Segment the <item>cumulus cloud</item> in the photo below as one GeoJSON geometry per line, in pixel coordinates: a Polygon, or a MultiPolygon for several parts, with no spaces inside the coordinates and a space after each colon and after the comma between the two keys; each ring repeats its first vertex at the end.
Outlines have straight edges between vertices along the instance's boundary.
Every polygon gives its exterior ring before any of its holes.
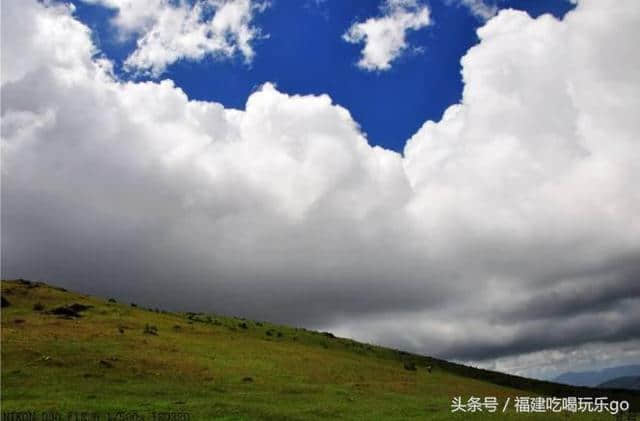
{"type": "Polygon", "coordinates": [[[626,349],[640,339],[640,291],[636,285],[640,272],[640,192],[634,184],[640,177],[639,122],[636,115],[640,105],[640,61],[632,41],[639,36],[640,8],[635,0],[584,0],[560,22],[547,14],[535,19],[520,11],[503,10],[478,31],[480,42],[462,58],[464,89],[462,101],[448,109],[440,122],[428,121],[408,142],[403,155],[370,145],[349,113],[326,96],[287,95],[268,83],[249,96],[244,110],[225,109],[221,104],[191,100],[169,80],[142,83],[118,81],[91,41],[91,34],[67,6],[30,1],[2,3],[2,276],[49,280],[70,287],[158,306],[215,311],[326,329],[358,338],[421,352],[516,371],[515,361],[530,366],[552,355],[568,355],[577,350],[596,359],[604,350],[627,357],[626,349]]]}
{"type": "Polygon", "coordinates": [[[194,2],[183,0],[176,2],[168,0],[82,0],[89,3],[94,3],[118,10],[113,22],[124,36],[138,35],[137,48],[126,60],[124,64],[126,70],[145,72],[157,77],[165,71],[166,67],[182,59],[200,60],[206,56],[222,57],[229,58],[241,53],[246,62],[251,62],[255,54],[252,45],[253,40],[264,36],[259,29],[251,24],[255,13],[264,11],[269,3],[250,0],[198,0],[194,2]]]}
{"type": "Polygon", "coordinates": [[[376,70],[380,71],[389,70],[392,62],[400,56],[408,47],[406,37],[408,32],[418,30],[429,25],[430,21],[430,13],[428,7],[419,3],[418,0],[385,0],[381,8],[383,13],[381,17],[370,18],[363,22],[355,22],[343,36],[344,40],[351,43],[365,43],[361,59],[357,62],[360,68],[370,71],[376,70]]]}

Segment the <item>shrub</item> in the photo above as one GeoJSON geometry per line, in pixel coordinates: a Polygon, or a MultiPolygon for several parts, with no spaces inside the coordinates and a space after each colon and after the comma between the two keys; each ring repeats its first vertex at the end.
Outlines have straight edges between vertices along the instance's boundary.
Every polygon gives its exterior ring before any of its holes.
{"type": "Polygon", "coordinates": [[[43,311],[44,309],[44,305],[39,302],[33,305],[33,310],[36,311],[43,311]]]}
{"type": "Polygon", "coordinates": [[[80,312],[85,311],[93,307],[94,306],[88,305],[87,305],[76,303],[74,303],[70,305],[67,307],[76,312],[80,312]]]}
{"type": "Polygon", "coordinates": [[[404,364],[404,368],[409,371],[416,371],[416,366],[414,362],[409,361],[405,361],[404,364]]]}
{"type": "Polygon", "coordinates": [[[109,297],[108,302],[112,303],[116,303],[116,300],[114,298],[110,298],[109,297]]]}
{"type": "Polygon", "coordinates": [[[143,331],[144,334],[157,335],[158,335],[157,331],[158,331],[157,327],[153,326],[154,325],[145,324],[145,327],[143,331]]]}
{"type": "Polygon", "coordinates": [[[248,327],[246,323],[247,322],[241,322],[243,323],[239,323],[238,326],[243,329],[248,329],[248,327]]]}
{"type": "Polygon", "coordinates": [[[131,303],[131,307],[137,307],[137,304],[135,303],[131,303]]]}
{"type": "Polygon", "coordinates": [[[75,317],[77,318],[81,317],[80,312],[86,311],[87,309],[92,308],[92,306],[75,303],[67,306],[63,306],[52,309],[49,313],[61,316],[65,318],[71,318],[75,317]]]}
{"type": "Polygon", "coordinates": [[[101,367],[106,368],[113,368],[113,364],[109,362],[104,360],[100,360],[99,363],[101,367]]]}

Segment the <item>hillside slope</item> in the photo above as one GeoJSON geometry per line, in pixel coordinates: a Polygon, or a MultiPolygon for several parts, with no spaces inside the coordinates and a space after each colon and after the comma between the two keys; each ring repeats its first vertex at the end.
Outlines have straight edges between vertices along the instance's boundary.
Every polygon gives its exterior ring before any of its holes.
{"type": "MultiPolygon", "coordinates": [[[[150,419],[153,411],[184,411],[193,419],[467,419],[566,419],[566,414],[541,413],[524,416],[511,408],[505,413],[451,414],[451,402],[454,397],[496,397],[500,403],[518,396],[602,396],[630,400],[633,408],[638,408],[640,393],[578,388],[482,370],[335,337],[331,334],[211,314],[173,313],[146,309],[71,292],[41,283],[20,280],[2,282],[2,411],[91,411],[109,413],[125,410],[136,411],[150,419]]],[[[574,419],[613,419],[607,414],[569,414],[574,419]]]]}

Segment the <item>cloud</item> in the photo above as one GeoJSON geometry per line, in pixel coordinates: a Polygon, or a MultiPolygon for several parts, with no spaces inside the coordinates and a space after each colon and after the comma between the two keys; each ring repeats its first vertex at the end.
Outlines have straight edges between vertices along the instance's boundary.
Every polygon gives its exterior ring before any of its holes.
{"type": "Polygon", "coordinates": [[[408,31],[422,29],[430,24],[430,15],[428,7],[421,4],[416,0],[385,0],[382,8],[383,16],[375,18],[370,18],[363,22],[355,22],[343,36],[344,40],[350,43],[364,43],[365,45],[362,51],[362,58],[357,62],[360,68],[370,71],[376,70],[380,71],[389,70],[392,62],[400,56],[407,48],[406,36],[408,31]]]}
{"type": "Polygon", "coordinates": [[[495,3],[491,4],[488,3],[483,0],[456,0],[459,4],[467,8],[474,16],[483,21],[485,21],[496,15],[498,11],[498,7],[495,3]]]}
{"type": "Polygon", "coordinates": [[[175,2],[167,0],[82,0],[89,3],[94,3],[118,10],[113,22],[124,36],[139,35],[136,49],[124,62],[126,70],[145,72],[157,77],[161,75],[169,65],[183,59],[200,60],[207,56],[230,58],[238,54],[242,55],[246,62],[251,62],[255,54],[251,42],[263,36],[259,28],[251,25],[255,13],[264,11],[269,3],[250,0],[198,0],[192,3],[182,0],[175,2]]]}
{"type": "Polygon", "coordinates": [[[122,82],[112,76],[110,63],[95,50],[89,29],[74,19],[71,7],[32,1],[2,3],[2,276],[49,280],[70,287],[154,306],[222,312],[331,330],[354,337],[429,354],[522,372],[552,354],[559,365],[573,352],[583,353],[583,361],[611,352],[623,359],[631,355],[625,350],[639,340],[640,192],[634,182],[640,178],[639,122],[636,115],[640,105],[640,60],[633,45],[640,27],[640,8],[635,1],[584,0],[560,22],[547,14],[534,19],[519,11],[503,10],[478,31],[480,42],[462,58],[464,89],[461,103],[448,108],[440,122],[428,121],[408,142],[403,155],[370,145],[349,112],[325,95],[287,95],[268,82],[249,96],[244,110],[227,109],[216,103],[190,100],[173,82],[122,82]]]}
{"type": "Polygon", "coordinates": [[[569,367],[574,371],[592,371],[617,366],[635,364],[640,360],[640,340],[630,340],[626,341],[610,343],[604,342],[591,343],[581,346],[572,346],[540,351],[497,359],[489,364],[481,364],[489,369],[546,379],[552,379],[569,367]]]}

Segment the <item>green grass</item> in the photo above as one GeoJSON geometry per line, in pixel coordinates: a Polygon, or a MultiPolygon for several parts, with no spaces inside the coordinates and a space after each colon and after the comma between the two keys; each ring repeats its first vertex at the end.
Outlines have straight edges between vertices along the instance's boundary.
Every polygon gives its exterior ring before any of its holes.
{"type": "Polygon", "coordinates": [[[152,412],[185,411],[194,419],[252,420],[256,419],[291,420],[350,419],[354,420],[457,419],[463,420],[508,419],[548,420],[561,419],[614,420],[613,416],[605,414],[561,414],[545,413],[527,416],[510,411],[493,414],[452,414],[450,407],[453,396],[496,396],[501,404],[509,396],[600,396],[630,400],[636,409],[640,394],[575,388],[477,369],[301,329],[211,314],[173,313],[158,312],[69,292],[40,283],[2,281],[2,294],[11,304],[2,310],[2,411],[86,411],[106,414],[124,410],[137,411],[150,420],[152,412]],[[80,318],[65,319],[47,312],[54,308],[73,303],[92,305],[80,318]],[[407,371],[403,365],[408,360],[415,362],[417,371],[407,371]],[[157,335],[144,333],[146,325],[157,327],[157,335]],[[33,310],[36,303],[44,305],[44,311],[33,310]]]}

